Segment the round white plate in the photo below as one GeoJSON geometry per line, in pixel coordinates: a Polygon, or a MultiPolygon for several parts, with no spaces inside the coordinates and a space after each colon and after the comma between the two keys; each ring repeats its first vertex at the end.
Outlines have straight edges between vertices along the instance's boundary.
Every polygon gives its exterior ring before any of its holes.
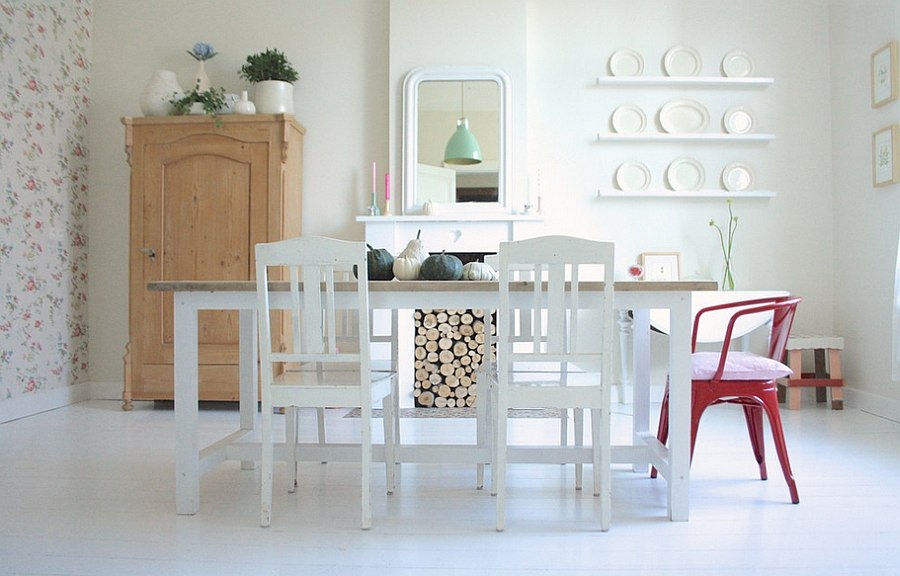
{"type": "Polygon", "coordinates": [[[675,45],[666,52],[663,62],[664,68],[668,76],[695,76],[700,73],[702,65],[702,59],[699,53],[692,47],[681,45],[675,45]]]}
{"type": "Polygon", "coordinates": [[[651,181],[651,177],[650,172],[646,165],[638,161],[627,161],[620,165],[616,172],[615,176],[617,185],[621,191],[641,191],[646,190],[651,181]]]}
{"type": "Polygon", "coordinates": [[[755,181],[755,177],[751,168],[747,165],[741,162],[735,162],[727,165],[722,172],[722,183],[726,190],[731,191],[743,191],[750,190],[753,186],[755,181]]]}
{"type": "Polygon", "coordinates": [[[691,133],[702,132],[708,127],[709,117],[707,109],[697,101],[686,99],[677,99],[667,103],[659,110],[659,121],[663,130],[669,133],[691,133]]]}
{"type": "Polygon", "coordinates": [[[740,106],[735,106],[727,110],[723,116],[723,125],[726,132],[732,134],[746,134],[751,133],[754,129],[756,124],[756,120],[752,111],[747,108],[740,106]]]}
{"type": "Polygon", "coordinates": [[[751,58],[744,52],[737,49],[726,54],[722,61],[721,65],[723,74],[727,77],[747,77],[752,75],[754,68],[754,64],[751,58]]]}
{"type": "Polygon", "coordinates": [[[610,73],[614,76],[638,76],[642,74],[644,63],[642,56],[636,51],[629,49],[620,49],[613,53],[610,58],[608,64],[610,73]]]}
{"type": "Polygon", "coordinates": [[[617,108],[613,113],[611,118],[613,130],[618,133],[623,134],[630,134],[642,132],[646,127],[647,121],[646,116],[640,107],[629,105],[624,105],[617,108]]]}
{"type": "Polygon", "coordinates": [[[695,159],[687,157],[682,157],[671,162],[666,171],[666,177],[669,187],[675,191],[697,191],[702,187],[705,181],[705,172],[701,164],[695,159]]]}

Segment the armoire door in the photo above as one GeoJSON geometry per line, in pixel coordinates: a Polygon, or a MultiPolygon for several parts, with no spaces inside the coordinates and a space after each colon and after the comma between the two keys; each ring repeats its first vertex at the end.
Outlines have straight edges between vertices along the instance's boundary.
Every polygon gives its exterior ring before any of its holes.
{"type": "MultiPolygon", "coordinates": [[[[264,142],[249,143],[218,135],[191,135],[176,144],[148,144],[144,150],[143,188],[145,192],[142,228],[143,245],[156,254],[143,259],[143,282],[185,280],[249,280],[254,278],[253,250],[256,243],[266,241],[269,144],[264,142]]],[[[239,325],[238,312],[200,311],[199,319],[200,395],[207,398],[223,400],[236,399],[239,325]]],[[[171,294],[147,293],[143,300],[142,349],[142,389],[155,397],[170,397],[172,390],[173,332],[173,305],[171,294]]]]}

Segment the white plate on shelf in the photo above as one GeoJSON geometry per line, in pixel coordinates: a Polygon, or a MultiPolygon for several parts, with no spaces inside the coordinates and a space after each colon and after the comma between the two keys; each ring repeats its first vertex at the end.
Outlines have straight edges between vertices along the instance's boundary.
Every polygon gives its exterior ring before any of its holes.
{"type": "Polygon", "coordinates": [[[659,110],[659,122],[664,131],[670,133],[694,133],[706,131],[709,121],[709,115],[706,107],[696,101],[688,99],[677,99],[667,103],[659,110]]]}
{"type": "Polygon", "coordinates": [[[610,74],[614,76],[638,76],[642,74],[644,63],[642,56],[636,51],[629,49],[620,49],[613,53],[610,58],[608,64],[610,74]]]}
{"type": "Polygon", "coordinates": [[[678,191],[696,191],[701,189],[705,181],[705,172],[703,167],[696,159],[688,157],[682,157],[671,162],[666,171],[666,179],[671,190],[678,191]]]}
{"type": "Polygon", "coordinates": [[[754,70],[754,64],[751,58],[745,52],[738,50],[733,50],[725,55],[721,63],[722,73],[727,77],[748,77],[752,75],[754,70]]]}
{"type": "Polygon", "coordinates": [[[651,175],[649,170],[646,165],[639,161],[627,161],[620,165],[616,172],[615,178],[618,188],[623,191],[642,191],[647,189],[651,181],[651,175]]]}
{"type": "Polygon", "coordinates": [[[722,172],[722,183],[726,190],[731,191],[744,191],[749,190],[754,186],[755,178],[753,170],[747,165],[741,162],[734,162],[727,165],[722,172]]]}
{"type": "Polygon", "coordinates": [[[753,132],[756,125],[756,121],[755,116],[752,111],[745,107],[741,106],[736,106],[728,109],[723,116],[723,126],[726,132],[732,134],[747,134],[753,132]]]}
{"type": "Polygon", "coordinates": [[[611,118],[612,128],[616,133],[625,134],[630,134],[643,132],[646,127],[647,121],[646,116],[642,109],[636,106],[630,105],[623,105],[615,109],[611,118]]]}
{"type": "Polygon", "coordinates": [[[691,47],[683,45],[676,45],[669,49],[664,56],[663,65],[665,71],[668,76],[695,76],[699,75],[702,65],[702,59],[698,51],[691,47]]]}

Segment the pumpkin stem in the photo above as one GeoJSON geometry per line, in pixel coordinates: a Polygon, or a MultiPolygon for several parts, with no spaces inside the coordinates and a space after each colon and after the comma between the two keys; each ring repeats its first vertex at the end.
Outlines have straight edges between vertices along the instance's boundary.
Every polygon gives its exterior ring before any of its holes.
{"type": "Polygon", "coordinates": [[[367,248],[371,251],[373,251],[375,250],[370,244],[366,243],[367,248]]]}
{"type": "Polygon", "coordinates": [[[421,231],[421,229],[420,228],[417,232],[416,240],[420,239],[421,231]]]}

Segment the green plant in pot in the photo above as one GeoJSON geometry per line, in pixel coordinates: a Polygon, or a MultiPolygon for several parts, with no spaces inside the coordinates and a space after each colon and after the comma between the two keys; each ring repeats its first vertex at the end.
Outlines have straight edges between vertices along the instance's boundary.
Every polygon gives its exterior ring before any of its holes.
{"type": "Polygon", "coordinates": [[[195,113],[201,113],[215,117],[219,111],[225,106],[225,91],[222,87],[205,90],[201,90],[196,85],[193,89],[180,96],[176,95],[168,101],[174,106],[173,115],[183,115],[195,113]]]}
{"type": "Polygon", "coordinates": [[[255,85],[255,91],[254,100],[258,113],[293,113],[293,83],[298,80],[299,76],[296,70],[283,53],[276,49],[266,49],[264,52],[248,55],[245,64],[239,69],[239,76],[255,85]]]}

